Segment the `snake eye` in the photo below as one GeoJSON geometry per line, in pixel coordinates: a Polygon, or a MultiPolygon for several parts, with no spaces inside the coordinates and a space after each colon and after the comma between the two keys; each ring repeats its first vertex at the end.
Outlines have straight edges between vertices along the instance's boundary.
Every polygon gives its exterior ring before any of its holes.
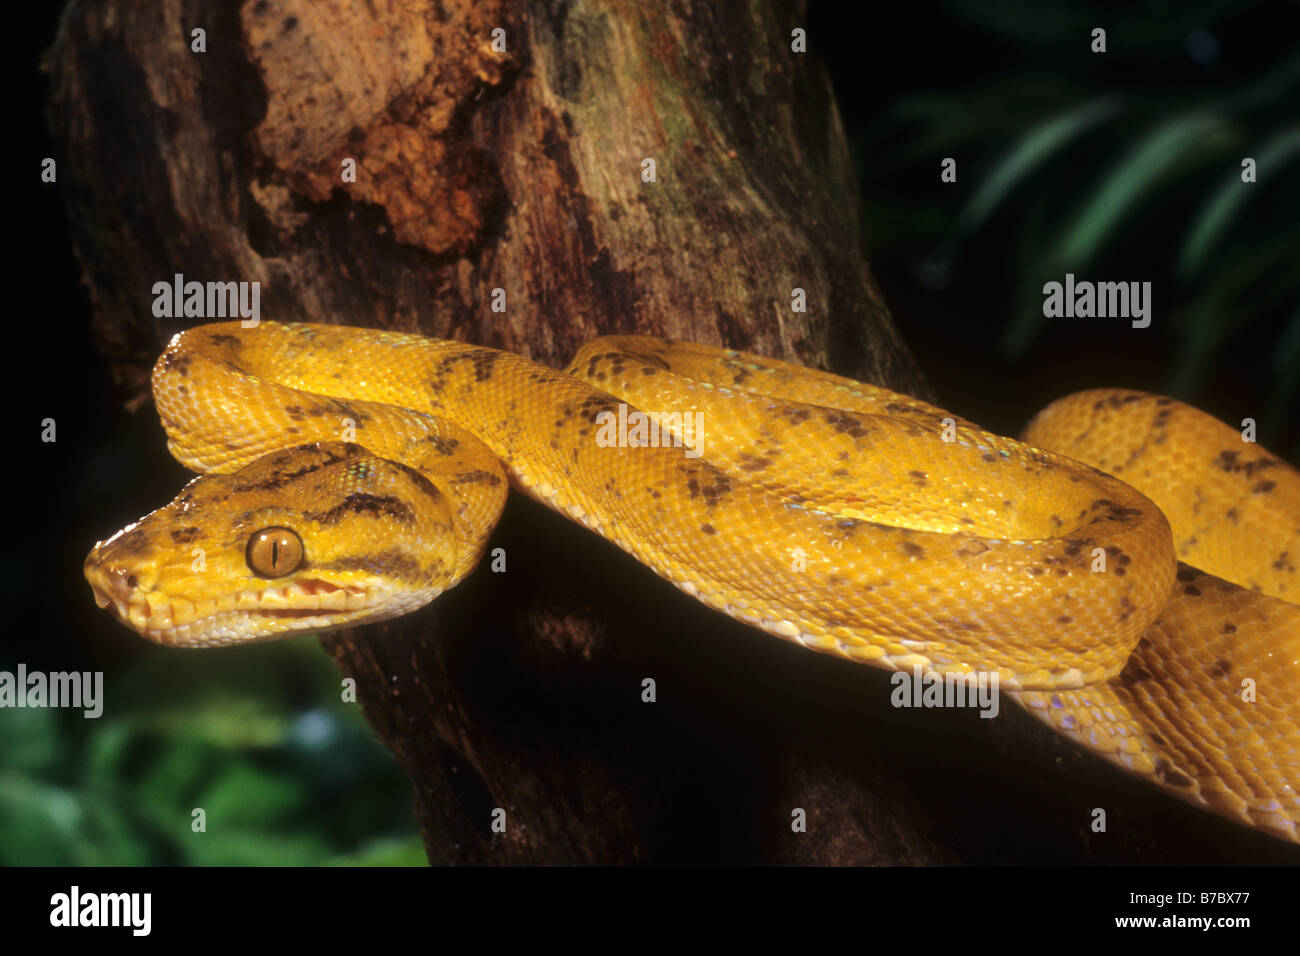
{"type": "Polygon", "coordinates": [[[301,565],[304,555],[304,549],[300,537],[292,530],[282,527],[268,527],[253,534],[249,539],[246,550],[246,560],[249,567],[258,576],[270,578],[279,577],[292,573],[301,565]]]}

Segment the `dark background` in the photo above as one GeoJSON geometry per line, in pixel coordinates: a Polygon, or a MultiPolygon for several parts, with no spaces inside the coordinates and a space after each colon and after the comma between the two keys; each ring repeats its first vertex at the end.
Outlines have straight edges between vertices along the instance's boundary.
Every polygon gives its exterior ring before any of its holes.
{"type": "MultiPolygon", "coordinates": [[[[1294,2],[1157,4],[949,1],[945,3],[813,5],[807,20],[812,51],[827,60],[861,179],[865,249],[897,323],[945,406],[994,430],[1014,434],[1042,404],[1078,388],[1118,385],[1174,394],[1232,423],[1256,417],[1261,442],[1296,462],[1300,445],[1295,403],[1300,347],[1299,151],[1287,147],[1300,95],[1300,5],[1294,2]],[[1145,331],[1113,319],[1041,319],[1041,286],[1068,271],[1083,279],[1152,281],[1155,318],[1145,331]],[[1240,159],[1273,148],[1277,155],[1191,268],[1183,261],[1207,199],[1239,177],[1240,159]],[[1089,30],[1106,26],[1109,53],[1089,52],[1089,30]],[[958,183],[939,182],[939,159],[958,160],[958,183]],[[1080,125],[1051,148],[1034,142],[1071,123],[1080,125]],[[997,176],[1006,176],[1006,190],[972,211],[997,176]]],[[[48,88],[38,61],[53,37],[58,9],[41,4],[7,34],[16,135],[6,151],[12,195],[6,408],[15,434],[6,468],[13,520],[2,562],[9,600],[0,668],[104,670],[111,707],[99,722],[50,711],[0,712],[0,862],[421,862],[405,781],[351,708],[337,705],[337,674],[314,640],[190,656],[149,646],[96,608],[79,569],[91,544],[172,497],[188,476],[166,453],[164,436],[150,406],[130,415],[90,345],[86,297],[69,240],[59,188],[39,182],[39,161],[52,152],[43,117],[48,88]],[[163,809],[224,802],[245,815],[245,829],[224,845],[177,836],[163,809]],[[57,443],[38,441],[44,418],[57,421],[57,443]]]]}

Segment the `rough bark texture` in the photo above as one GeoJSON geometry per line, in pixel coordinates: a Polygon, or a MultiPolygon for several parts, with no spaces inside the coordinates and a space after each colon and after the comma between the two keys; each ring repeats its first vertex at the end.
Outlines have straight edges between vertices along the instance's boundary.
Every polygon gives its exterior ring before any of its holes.
{"type": "MultiPolygon", "coordinates": [[[[561,366],[584,340],[613,331],[663,334],[789,357],[928,397],[861,257],[854,178],[826,76],[815,55],[791,52],[791,30],[805,25],[802,6],[761,0],[687,4],[449,0],[247,0],[85,0],[68,6],[52,57],[52,112],[74,240],[94,307],[94,332],[129,401],[147,402],[147,368],[179,323],[151,317],[152,284],[172,278],[261,281],[263,318],[381,326],[476,341],[561,366]],[[792,289],[806,290],[807,312],[791,310],[792,289]],[[356,182],[343,182],[344,160],[356,161],[356,182]],[[657,182],[642,181],[644,160],[653,159],[657,182]],[[193,29],[203,28],[206,52],[194,52],[193,29]],[[491,309],[500,288],[507,311],[491,309]]],[[[1168,843],[1152,857],[1147,818],[1172,817],[1174,833],[1221,832],[1213,846],[1260,839],[1165,800],[1102,768],[1016,713],[985,722],[968,713],[893,710],[886,674],[791,647],[702,608],[603,541],[530,501],[514,498],[491,545],[507,554],[505,574],[483,568],[430,609],[402,620],[324,638],[342,673],[356,678],[368,720],[410,775],[431,860],[444,863],[705,862],[899,863],[1180,859],[1168,843]],[[1088,832],[1090,806],[1136,806],[1136,821],[1109,841],[1088,832]],[[791,832],[794,809],[807,811],[808,833],[791,832]],[[656,680],[657,703],[641,701],[642,679],[656,680]],[[505,810],[506,832],[491,830],[494,809],[505,810]]]]}

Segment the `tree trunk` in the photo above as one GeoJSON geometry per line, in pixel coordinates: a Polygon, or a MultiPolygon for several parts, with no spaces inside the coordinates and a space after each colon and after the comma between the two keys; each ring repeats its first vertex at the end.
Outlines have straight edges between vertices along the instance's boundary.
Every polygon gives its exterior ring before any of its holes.
{"type": "MultiPolygon", "coordinates": [[[[825,71],[814,55],[791,49],[804,5],[765,0],[670,4],[485,0],[247,0],[83,0],[68,6],[53,54],[52,121],[76,247],[92,298],[96,339],[130,400],[144,404],[150,363],[180,323],[151,316],[152,284],[181,272],[187,279],[260,281],[262,318],[371,325],[476,341],[561,367],[583,341],[610,331],[660,334],[784,356],[931,398],[892,324],[860,251],[855,180],[825,71]]],[[[1054,861],[1099,857],[1087,828],[1091,795],[1062,804],[1055,796],[1098,768],[1019,713],[984,722],[967,713],[895,711],[886,674],[786,645],[701,607],[606,542],[533,502],[514,496],[490,545],[506,552],[505,574],[482,568],[423,613],[322,638],[344,676],[355,677],[368,720],[411,777],[430,860],[439,863],[793,862],[906,864],[989,860],[983,833],[1000,825],[1031,843],[1056,841],[1054,861]],[[643,679],[654,678],[658,700],[642,702],[643,679]],[[802,808],[808,832],[791,827],[802,808]]],[[[1019,859],[1004,845],[991,859],[1019,859]]]]}

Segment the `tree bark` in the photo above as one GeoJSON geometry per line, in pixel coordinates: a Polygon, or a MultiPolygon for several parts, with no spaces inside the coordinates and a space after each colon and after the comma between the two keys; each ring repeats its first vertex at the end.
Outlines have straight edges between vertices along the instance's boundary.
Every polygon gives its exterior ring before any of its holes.
{"type": "MultiPolygon", "coordinates": [[[[67,8],[53,53],[52,121],[75,244],[92,300],[96,339],[130,402],[144,404],[151,362],[180,323],[151,316],[152,284],[181,272],[187,279],[260,281],[262,318],[369,325],[475,341],[561,367],[583,341],[611,331],[660,334],[779,355],[932,398],[893,326],[861,252],[853,171],[824,68],[813,54],[792,51],[792,31],[805,26],[803,4],[733,0],[689,5],[495,0],[247,0],[77,0],[67,8]],[[806,312],[792,309],[796,288],[806,295],[806,312]]],[[[411,777],[429,858],[436,863],[800,862],[909,864],[1033,859],[1005,845],[986,853],[987,829],[1055,846],[1053,861],[1110,858],[1089,838],[1085,801],[1053,802],[1097,767],[1018,713],[983,722],[962,714],[891,709],[887,674],[788,646],[699,606],[605,541],[516,495],[489,547],[505,549],[506,573],[482,568],[429,609],[397,621],[322,637],[343,675],[355,678],[368,720],[411,777]],[[643,679],[655,679],[657,702],[641,701],[643,679]],[[791,828],[797,810],[807,811],[807,833],[791,828]]]]}

